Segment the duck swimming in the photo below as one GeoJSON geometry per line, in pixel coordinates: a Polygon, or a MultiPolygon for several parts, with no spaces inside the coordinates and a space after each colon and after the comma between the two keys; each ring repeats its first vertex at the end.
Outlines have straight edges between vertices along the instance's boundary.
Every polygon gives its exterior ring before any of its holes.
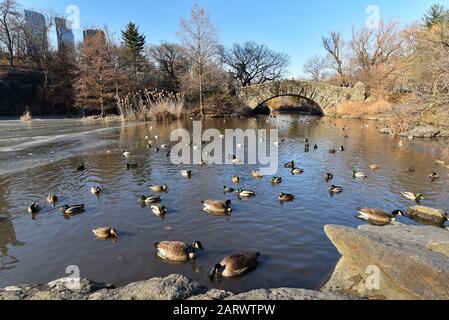
{"type": "Polygon", "coordinates": [[[182,172],[181,170],[181,174],[183,177],[190,178],[192,177],[192,171],[183,170],[182,172]]]}
{"type": "Polygon", "coordinates": [[[151,206],[152,211],[155,215],[159,216],[163,216],[167,214],[168,213],[168,209],[164,206],[155,205],[151,206]]]}
{"type": "Polygon", "coordinates": [[[413,201],[420,202],[418,201],[424,200],[424,198],[423,194],[419,193],[405,192],[401,192],[402,196],[407,199],[413,201]]]}
{"type": "Polygon", "coordinates": [[[388,224],[395,220],[397,216],[405,216],[405,215],[402,211],[398,210],[392,212],[391,215],[386,212],[382,210],[371,208],[358,208],[357,210],[359,214],[358,218],[362,219],[366,221],[372,222],[380,224],[388,224]]]}
{"type": "Polygon", "coordinates": [[[215,265],[211,270],[209,274],[209,277],[211,280],[219,276],[227,278],[235,277],[240,276],[255,269],[258,263],[258,258],[262,255],[258,252],[246,252],[238,254],[232,255],[223,259],[220,263],[215,265]]]}
{"type": "Polygon", "coordinates": [[[367,179],[368,177],[365,173],[361,172],[357,172],[356,170],[353,170],[353,177],[356,178],[367,179]]]}
{"type": "Polygon", "coordinates": [[[100,227],[102,228],[93,229],[92,231],[95,237],[100,240],[106,240],[112,238],[118,239],[118,234],[116,230],[114,228],[108,227],[100,227]]]}
{"type": "Polygon", "coordinates": [[[204,207],[203,210],[209,213],[216,214],[227,214],[231,212],[232,210],[231,205],[232,203],[230,199],[225,202],[217,200],[204,200],[202,203],[204,207]]]}
{"type": "Polygon", "coordinates": [[[91,193],[97,196],[99,196],[101,194],[102,190],[101,188],[97,186],[93,186],[92,188],[91,186],[91,193]]]}
{"type": "Polygon", "coordinates": [[[289,202],[294,200],[295,198],[295,196],[291,194],[289,194],[281,193],[278,198],[280,200],[278,201],[285,202],[289,202]]]}
{"type": "Polygon", "coordinates": [[[293,168],[291,171],[292,175],[296,175],[304,173],[304,170],[299,168],[293,168]]]}
{"type": "Polygon", "coordinates": [[[253,170],[251,174],[253,176],[251,177],[258,178],[263,178],[263,176],[261,172],[256,170],[253,170]]]}
{"type": "Polygon", "coordinates": [[[327,182],[328,182],[334,178],[333,174],[332,173],[328,173],[324,176],[324,180],[327,182]]]}
{"type": "Polygon", "coordinates": [[[240,178],[237,176],[233,176],[232,179],[232,183],[234,184],[238,184],[240,182],[240,178]]]}
{"type": "Polygon", "coordinates": [[[159,193],[164,193],[162,192],[168,193],[169,190],[167,185],[165,184],[161,186],[150,186],[149,189],[154,192],[159,193]]]}
{"type": "Polygon", "coordinates": [[[47,198],[47,202],[50,204],[54,206],[58,201],[58,197],[54,194],[49,194],[47,198]]]}
{"type": "Polygon", "coordinates": [[[166,260],[177,262],[184,262],[195,259],[196,255],[195,253],[196,249],[204,250],[203,246],[202,246],[201,242],[197,241],[192,244],[193,245],[188,245],[182,242],[176,241],[165,241],[159,242],[154,244],[154,246],[157,250],[157,254],[161,259],[166,260]]]}
{"type": "Polygon", "coordinates": [[[343,192],[343,187],[333,185],[329,188],[329,192],[332,194],[338,194],[343,192]]]}
{"type": "Polygon", "coordinates": [[[235,191],[235,189],[230,187],[224,186],[223,185],[223,189],[224,193],[231,193],[235,191]]]}
{"type": "Polygon", "coordinates": [[[155,203],[159,203],[161,200],[161,196],[146,196],[142,195],[139,197],[139,201],[148,204],[155,203]]]}
{"type": "Polygon", "coordinates": [[[85,205],[83,204],[81,205],[74,205],[72,206],[66,205],[60,208],[60,210],[63,214],[68,215],[73,215],[83,213],[85,210],[85,205]]]}
{"type": "Polygon", "coordinates": [[[255,192],[250,190],[239,189],[236,191],[237,195],[241,198],[245,198],[254,197],[256,196],[256,194],[255,192]]]}
{"type": "Polygon", "coordinates": [[[41,209],[36,201],[34,202],[29,206],[27,210],[29,214],[34,214],[40,211],[41,209]]]}
{"type": "Polygon", "coordinates": [[[282,182],[282,178],[278,177],[274,177],[271,179],[271,183],[275,185],[277,184],[281,184],[282,182]]]}

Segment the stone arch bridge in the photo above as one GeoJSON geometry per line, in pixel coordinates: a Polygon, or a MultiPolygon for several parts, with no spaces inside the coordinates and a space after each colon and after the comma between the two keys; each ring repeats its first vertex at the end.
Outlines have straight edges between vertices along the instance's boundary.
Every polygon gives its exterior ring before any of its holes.
{"type": "Polygon", "coordinates": [[[365,85],[360,82],[353,87],[340,87],[327,84],[310,81],[286,80],[282,80],[258,85],[255,85],[239,89],[238,95],[248,107],[254,109],[271,99],[282,96],[299,96],[310,101],[319,108],[323,114],[327,114],[332,113],[339,104],[346,101],[357,102],[363,102],[366,98],[366,92],[365,85]]]}

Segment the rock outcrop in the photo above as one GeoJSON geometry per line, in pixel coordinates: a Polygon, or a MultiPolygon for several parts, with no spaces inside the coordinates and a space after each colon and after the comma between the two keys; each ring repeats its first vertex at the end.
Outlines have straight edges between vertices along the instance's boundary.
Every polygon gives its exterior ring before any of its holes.
{"type": "Polygon", "coordinates": [[[329,293],[297,289],[290,289],[284,288],[280,289],[258,290],[236,295],[230,292],[215,289],[209,290],[199,283],[180,275],[171,275],[165,278],[155,278],[144,281],[133,283],[121,288],[116,288],[112,285],[90,281],[86,279],[77,279],[65,278],[43,285],[28,285],[16,286],[0,289],[0,300],[229,300],[324,300],[348,300],[352,297],[337,293],[329,293]]]}
{"type": "Polygon", "coordinates": [[[435,227],[419,226],[393,225],[378,227],[367,225],[359,227],[358,229],[330,225],[325,227],[325,232],[341,254],[342,257],[328,283],[323,287],[322,292],[336,292],[376,299],[412,299],[449,300],[449,294],[449,234],[447,230],[435,227]]]}
{"type": "Polygon", "coordinates": [[[440,134],[441,130],[438,128],[430,126],[426,126],[428,127],[418,127],[410,131],[399,134],[403,137],[424,138],[434,138],[440,134]]]}

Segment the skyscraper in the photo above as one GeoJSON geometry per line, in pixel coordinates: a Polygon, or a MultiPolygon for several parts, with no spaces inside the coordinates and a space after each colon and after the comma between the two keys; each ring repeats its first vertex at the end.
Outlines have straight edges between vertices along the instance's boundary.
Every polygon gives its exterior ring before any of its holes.
{"type": "Polygon", "coordinates": [[[48,49],[47,30],[46,21],[44,16],[40,13],[33,11],[28,10],[24,10],[25,18],[25,23],[27,35],[27,49],[31,51],[43,51],[48,49]]]}
{"type": "Polygon", "coordinates": [[[71,50],[73,53],[75,50],[75,38],[72,30],[70,27],[70,23],[67,19],[58,17],[55,17],[54,20],[55,20],[56,32],[57,36],[58,48],[59,52],[63,51],[64,50],[71,50]]]}

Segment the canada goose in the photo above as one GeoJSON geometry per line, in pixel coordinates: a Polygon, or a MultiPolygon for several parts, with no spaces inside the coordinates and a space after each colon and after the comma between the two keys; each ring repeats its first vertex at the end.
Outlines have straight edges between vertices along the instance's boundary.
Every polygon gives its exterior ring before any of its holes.
{"type": "Polygon", "coordinates": [[[164,206],[156,205],[152,205],[151,208],[154,214],[158,216],[163,216],[167,214],[168,213],[168,209],[164,206]]]}
{"type": "Polygon", "coordinates": [[[161,196],[149,196],[147,197],[143,195],[142,194],[139,198],[139,202],[140,201],[147,204],[155,203],[159,203],[161,200],[161,196]]]}
{"type": "Polygon", "coordinates": [[[92,188],[91,186],[91,193],[97,196],[99,196],[101,194],[102,190],[101,188],[97,186],[93,186],[92,188]]]}
{"type": "Polygon", "coordinates": [[[182,172],[181,170],[181,174],[183,177],[190,178],[192,177],[192,171],[183,170],[182,172]]]}
{"type": "Polygon", "coordinates": [[[33,214],[39,212],[41,210],[37,202],[33,202],[28,208],[28,210],[27,210],[29,214],[33,214]]]}
{"type": "Polygon", "coordinates": [[[149,189],[153,192],[160,193],[164,193],[162,192],[168,193],[169,191],[168,186],[165,184],[161,186],[150,186],[149,189]]]}
{"type": "Polygon", "coordinates": [[[328,173],[324,176],[324,180],[327,182],[328,182],[334,178],[333,174],[332,173],[328,173]]]}
{"type": "Polygon", "coordinates": [[[239,197],[241,198],[245,198],[252,197],[256,196],[256,194],[255,192],[250,190],[238,189],[236,192],[239,197]]]}
{"type": "Polygon", "coordinates": [[[82,213],[85,211],[85,205],[83,204],[81,205],[76,205],[70,206],[66,205],[60,208],[60,210],[63,214],[68,215],[73,215],[77,214],[82,213]]]}
{"type": "Polygon", "coordinates": [[[433,172],[434,173],[431,173],[428,177],[432,182],[439,179],[439,177],[437,173],[433,172]]]}
{"type": "Polygon", "coordinates": [[[137,163],[131,164],[127,163],[126,166],[127,170],[138,168],[138,164],[137,163]]]}
{"type": "Polygon", "coordinates": [[[370,169],[374,171],[378,169],[379,168],[378,165],[374,164],[373,163],[370,167],[370,169]]]}
{"type": "Polygon", "coordinates": [[[296,162],[292,161],[287,163],[283,166],[286,168],[295,168],[295,163],[296,162]]]}
{"type": "Polygon", "coordinates": [[[195,259],[195,250],[198,249],[204,250],[204,249],[200,241],[195,242],[191,245],[188,245],[182,242],[174,241],[165,241],[159,242],[154,244],[154,247],[158,250],[157,255],[164,260],[168,260],[176,262],[184,262],[195,259]]]}
{"type": "Polygon", "coordinates": [[[281,184],[282,182],[282,178],[280,177],[274,177],[271,179],[271,183],[275,185],[277,184],[281,184]]]}
{"type": "Polygon", "coordinates": [[[226,214],[231,212],[232,211],[231,204],[232,204],[231,200],[227,200],[226,202],[215,200],[206,200],[202,202],[202,203],[204,207],[203,210],[209,213],[222,214],[226,214]]]}
{"type": "Polygon", "coordinates": [[[223,189],[224,193],[231,193],[235,191],[235,189],[230,187],[224,186],[223,185],[223,189]]]}
{"type": "Polygon", "coordinates": [[[47,202],[50,204],[54,206],[58,201],[58,197],[54,194],[49,194],[47,198],[47,202]]]}
{"type": "Polygon", "coordinates": [[[343,188],[339,186],[332,185],[329,189],[329,192],[332,194],[338,194],[343,192],[343,188]]]}
{"type": "Polygon", "coordinates": [[[258,252],[249,252],[237,254],[224,258],[220,263],[215,265],[211,270],[208,277],[212,280],[216,277],[220,276],[228,278],[232,277],[236,277],[244,274],[255,269],[258,263],[258,258],[262,255],[258,252]]]}
{"type": "Polygon", "coordinates": [[[423,194],[419,193],[405,192],[401,192],[402,196],[407,199],[413,201],[420,202],[418,201],[424,200],[424,198],[423,194]]]}
{"type": "Polygon", "coordinates": [[[353,176],[354,178],[358,178],[367,179],[368,177],[365,173],[361,172],[357,172],[356,170],[353,170],[353,176]]]}
{"type": "Polygon", "coordinates": [[[240,182],[240,178],[237,176],[233,176],[232,179],[232,183],[234,184],[238,184],[240,182]]]}
{"type": "Polygon", "coordinates": [[[85,166],[83,162],[82,164],[78,166],[76,170],[80,172],[80,171],[84,171],[85,170],[85,166]]]}
{"type": "Polygon", "coordinates": [[[100,240],[104,240],[112,238],[118,238],[118,234],[116,230],[114,228],[106,227],[100,227],[102,228],[93,229],[92,231],[95,237],[100,240]]]}
{"type": "Polygon", "coordinates": [[[296,175],[304,173],[304,170],[299,168],[293,168],[291,171],[292,175],[296,175]]]}
{"type": "Polygon", "coordinates": [[[382,210],[370,208],[358,208],[357,210],[359,214],[358,218],[371,222],[377,223],[380,224],[388,224],[395,220],[397,216],[405,216],[403,212],[399,210],[393,211],[391,215],[386,212],[382,210]]]}
{"type": "Polygon", "coordinates": [[[253,176],[251,177],[258,178],[263,178],[263,176],[261,172],[256,170],[253,170],[251,174],[253,176]]]}
{"type": "Polygon", "coordinates": [[[289,194],[281,193],[278,198],[279,200],[279,201],[283,202],[287,202],[292,201],[295,199],[295,196],[291,194],[289,194]]]}
{"type": "Polygon", "coordinates": [[[448,219],[447,213],[444,210],[431,208],[422,206],[415,206],[408,209],[407,214],[408,217],[418,222],[430,225],[433,225],[442,227],[448,219]]]}

